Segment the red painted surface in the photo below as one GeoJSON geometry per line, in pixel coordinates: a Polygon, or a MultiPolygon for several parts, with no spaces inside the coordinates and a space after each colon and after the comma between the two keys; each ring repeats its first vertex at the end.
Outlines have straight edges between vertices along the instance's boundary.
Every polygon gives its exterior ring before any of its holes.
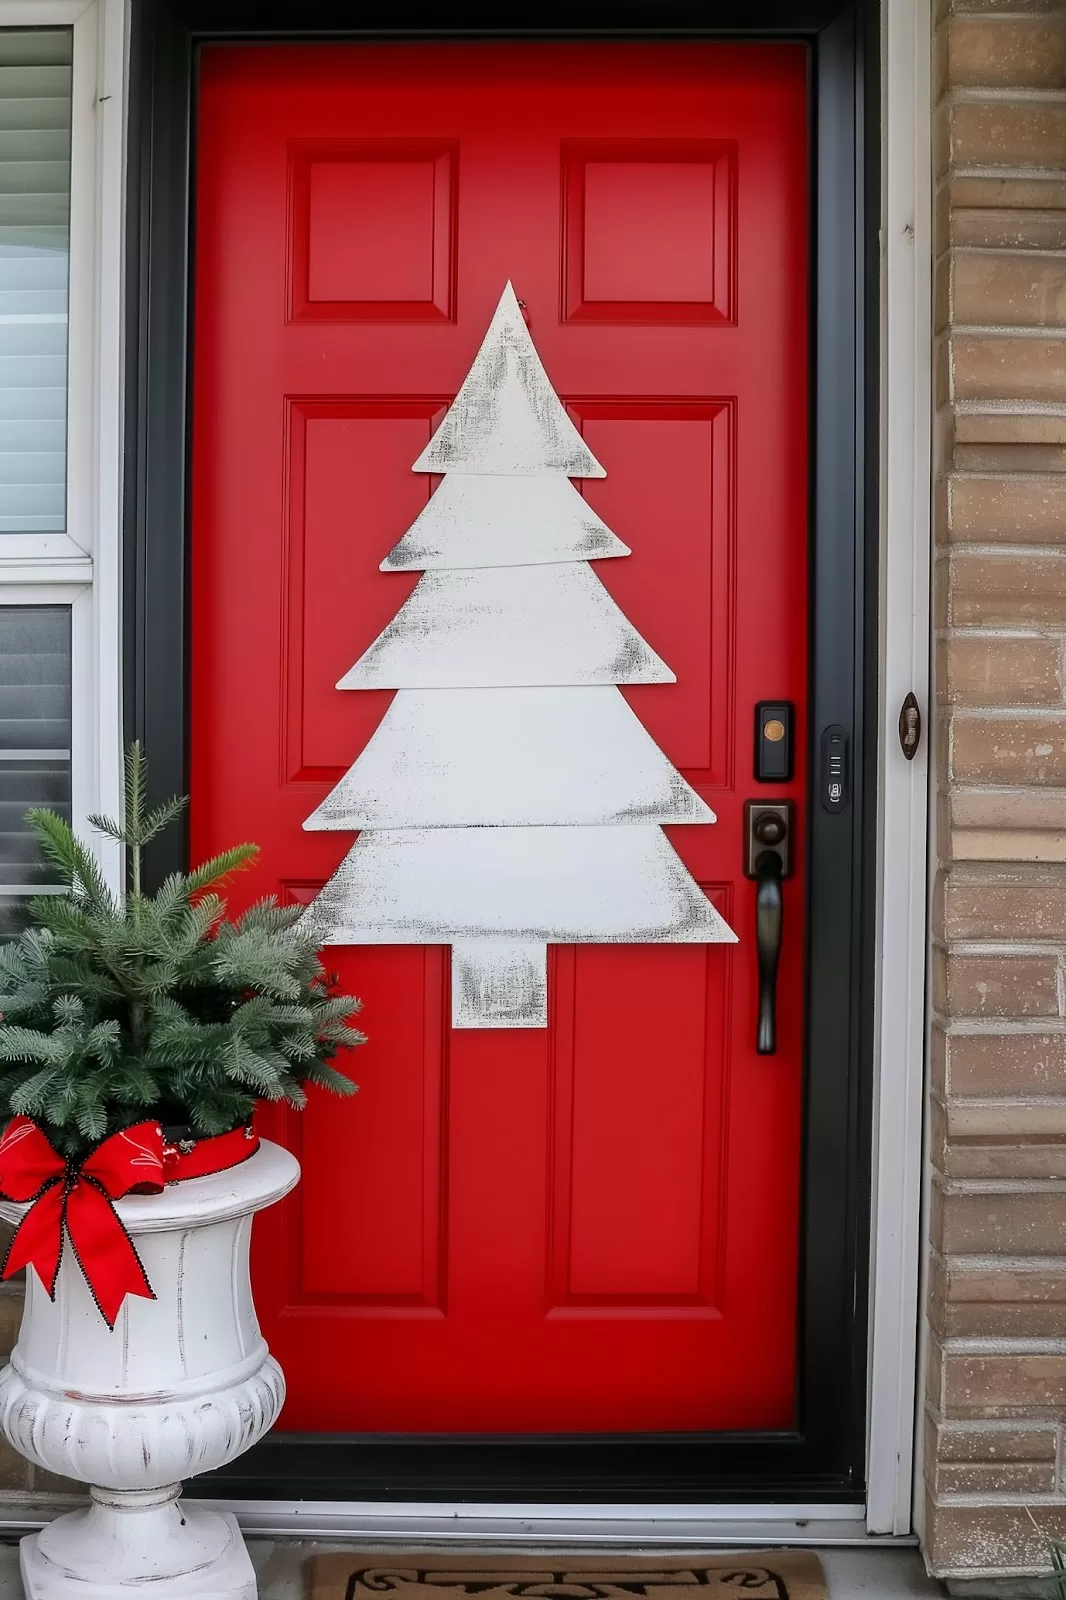
{"type": "Polygon", "coordinates": [[[380,948],[332,952],[344,982],[364,998],[368,1044],[353,1061],[362,1093],[344,1104],[318,1096],[304,1117],[264,1113],[262,1130],[291,1144],[305,1163],[300,1193],[256,1222],[255,1279],[265,1331],[289,1375],[288,1428],[403,1431],[725,1429],[788,1426],[793,1416],[803,990],[803,881],[788,881],[777,1056],[755,1055],[754,886],[742,876],[742,801],[792,796],[802,818],[806,667],[806,59],[800,46],[570,44],[213,47],[203,55],[199,112],[193,470],[192,839],[194,857],[247,837],[263,845],[262,870],[234,885],[234,903],[271,890],[306,901],[352,843],[300,825],[362,749],[390,696],[334,689],[416,581],[376,570],[424,502],[429,485],[409,469],[468,369],[507,277],[513,278],[548,373],[609,475],[584,491],[634,554],[598,568],[625,613],[678,674],[678,684],[626,691],[643,723],[718,814],[718,826],[670,829],[674,845],[740,936],[739,947],[556,947],[547,1031],[450,1032],[446,949],[380,948]],[[793,785],[761,788],[751,779],[753,703],[773,697],[797,702],[799,767],[793,785]]]}

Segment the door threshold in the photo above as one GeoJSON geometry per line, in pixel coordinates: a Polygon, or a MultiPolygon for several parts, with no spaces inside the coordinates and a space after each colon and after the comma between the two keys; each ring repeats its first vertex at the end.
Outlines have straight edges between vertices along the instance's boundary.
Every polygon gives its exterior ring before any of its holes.
{"type": "Polygon", "coordinates": [[[204,1500],[197,1504],[234,1513],[245,1532],[259,1537],[342,1540],[365,1545],[508,1547],[567,1549],[594,1548],[735,1548],[755,1546],[915,1546],[916,1536],[868,1535],[863,1505],[753,1505],[663,1506],[434,1503],[204,1500]]]}
{"type": "MultiPolygon", "coordinates": [[[[505,1548],[540,1548],[553,1550],[614,1549],[623,1550],[776,1547],[837,1547],[896,1548],[917,1546],[916,1535],[867,1534],[863,1505],[718,1505],[696,1506],[501,1504],[190,1499],[189,1504],[235,1514],[246,1535],[261,1539],[319,1540],[363,1546],[505,1548]]],[[[35,1531],[78,1504],[80,1497],[57,1496],[46,1499],[8,1495],[0,1521],[0,1541],[35,1531]]]]}

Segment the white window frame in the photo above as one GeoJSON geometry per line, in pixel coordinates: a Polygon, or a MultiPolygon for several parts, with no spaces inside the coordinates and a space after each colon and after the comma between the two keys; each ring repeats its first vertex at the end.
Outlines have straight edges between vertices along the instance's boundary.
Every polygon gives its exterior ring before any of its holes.
{"type": "MultiPolygon", "coordinates": [[[[72,27],[73,60],[68,358],[66,532],[0,536],[0,605],[70,604],[72,613],[72,814],[74,826],[84,832],[90,812],[118,812],[121,792],[120,507],[122,479],[122,332],[125,151],[128,10],[126,0],[0,0],[0,28],[72,27]]],[[[106,872],[116,882],[119,863],[114,850],[101,849],[106,872]]]]}

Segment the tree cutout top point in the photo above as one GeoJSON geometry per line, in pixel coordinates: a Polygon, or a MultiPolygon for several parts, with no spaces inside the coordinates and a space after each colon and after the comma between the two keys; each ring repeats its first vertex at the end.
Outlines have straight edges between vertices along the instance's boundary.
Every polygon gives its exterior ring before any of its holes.
{"type": "Polygon", "coordinates": [[[566,413],[537,354],[510,282],[506,284],[486,336],[450,409],[427,446],[411,468],[414,472],[520,475],[558,473],[571,478],[601,478],[607,475],[566,413]]]}

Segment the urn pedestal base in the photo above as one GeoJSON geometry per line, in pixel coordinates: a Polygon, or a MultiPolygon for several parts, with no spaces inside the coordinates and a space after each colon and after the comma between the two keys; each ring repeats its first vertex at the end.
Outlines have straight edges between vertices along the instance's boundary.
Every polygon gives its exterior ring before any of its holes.
{"type": "Polygon", "coordinates": [[[256,1600],[257,1588],[252,1565],[234,1516],[184,1507],[180,1500],[180,1484],[158,1490],[129,1492],[92,1489],[90,1507],[66,1515],[21,1542],[20,1565],[26,1600],[119,1600],[122,1595],[151,1596],[153,1600],[256,1600]]]}

